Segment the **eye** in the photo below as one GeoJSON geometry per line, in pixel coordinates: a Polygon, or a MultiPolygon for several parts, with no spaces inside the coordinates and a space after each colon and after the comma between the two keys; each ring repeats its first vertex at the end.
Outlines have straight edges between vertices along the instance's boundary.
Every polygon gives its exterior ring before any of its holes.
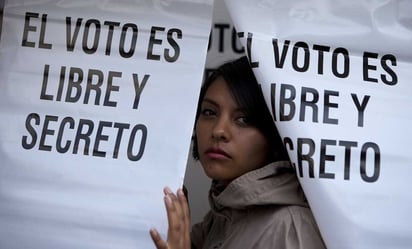
{"type": "Polygon", "coordinates": [[[213,110],[209,108],[202,108],[200,113],[201,113],[202,116],[207,117],[208,117],[216,115],[216,112],[213,110]]]}
{"type": "Polygon", "coordinates": [[[247,116],[243,115],[240,116],[236,118],[236,123],[237,121],[239,125],[246,127],[251,125],[251,121],[247,116]]]}

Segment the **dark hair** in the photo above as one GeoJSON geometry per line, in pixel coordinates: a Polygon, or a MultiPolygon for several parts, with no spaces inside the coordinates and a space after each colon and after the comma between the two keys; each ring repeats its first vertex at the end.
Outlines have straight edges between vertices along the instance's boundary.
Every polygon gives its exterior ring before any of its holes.
{"type": "MultiPolygon", "coordinates": [[[[272,152],[272,161],[289,160],[289,157],[283,145],[282,140],[278,132],[270,112],[264,99],[261,88],[256,79],[251,68],[246,55],[236,60],[225,63],[219,67],[205,80],[200,93],[196,117],[196,123],[200,114],[201,104],[210,85],[220,76],[225,80],[235,100],[245,113],[244,113],[248,118],[248,122],[262,132],[270,144],[272,152]]],[[[194,133],[193,142],[194,140],[192,154],[194,159],[198,160],[199,156],[196,133],[194,133]]]]}

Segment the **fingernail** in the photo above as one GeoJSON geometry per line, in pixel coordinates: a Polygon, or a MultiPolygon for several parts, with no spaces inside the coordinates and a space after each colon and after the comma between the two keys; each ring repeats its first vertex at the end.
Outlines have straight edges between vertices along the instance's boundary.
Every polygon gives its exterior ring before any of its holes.
{"type": "Polygon", "coordinates": [[[152,237],[154,236],[155,237],[159,235],[156,229],[155,228],[151,228],[153,229],[149,229],[151,230],[149,231],[152,237]]]}
{"type": "Polygon", "coordinates": [[[165,187],[164,190],[165,194],[173,194],[173,193],[169,187],[165,187]]]}
{"type": "Polygon", "coordinates": [[[166,205],[170,206],[171,204],[172,206],[172,201],[170,197],[168,195],[164,195],[166,196],[164,197],[166,205]]]}

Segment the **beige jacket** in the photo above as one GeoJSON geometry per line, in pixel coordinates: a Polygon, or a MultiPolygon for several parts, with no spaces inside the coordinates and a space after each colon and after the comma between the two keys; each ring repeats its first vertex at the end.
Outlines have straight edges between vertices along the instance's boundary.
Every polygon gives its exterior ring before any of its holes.
{"type": "Polygon", "coordinates": [[[210,210],[202,222],[193,226],[191,236],[193,249],[198,249],[319,249],[326,248],[320,235],[317,225],[309,208],[294,172],[289,163],[285,161],[273,163],[248,173],[234,180],[225,189],[214,181],[209,193],[210,210]]]}

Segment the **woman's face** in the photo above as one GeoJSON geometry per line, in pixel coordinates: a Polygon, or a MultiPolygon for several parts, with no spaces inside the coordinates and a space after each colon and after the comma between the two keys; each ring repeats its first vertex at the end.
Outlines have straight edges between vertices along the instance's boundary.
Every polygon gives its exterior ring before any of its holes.
{"type": "Polygon", "coordinates": [[[259,168],[268,163],[269,145],[268,141],[256,127],[249,125],[248,120],[232,96],[225,80],[220,76],[209,87],[201,104],[200,113],[196,126],[196,132],[199,155],[199,159],[207,176],[213,179],[222,181],[227,183],[249,171],[259,168]]]}

